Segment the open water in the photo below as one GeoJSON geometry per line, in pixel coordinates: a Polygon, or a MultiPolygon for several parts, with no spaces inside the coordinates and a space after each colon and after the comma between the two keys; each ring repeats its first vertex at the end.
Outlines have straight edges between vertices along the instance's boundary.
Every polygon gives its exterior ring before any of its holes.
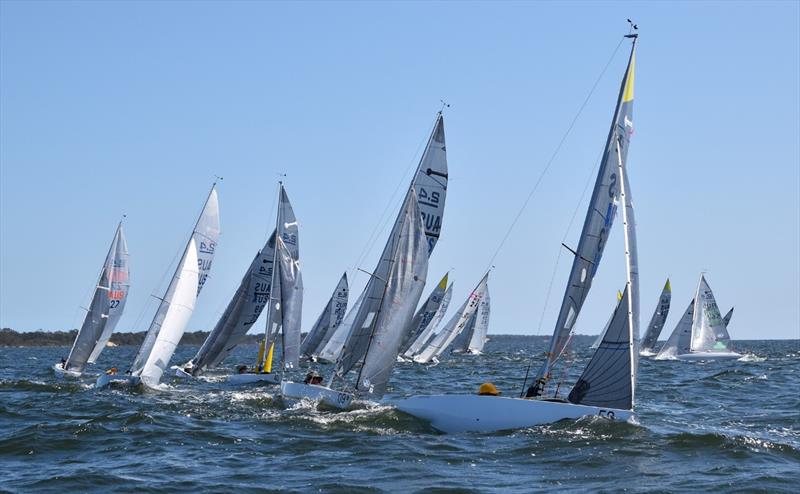
{"type": "MultiPolygon", "coordinates": [[[[233,388],[219,381],[219,373],[190,383],[178,383],[168,392],[94,391],[92,375],[79,380],[56,379],[50,368],[69,348],[0,348],[0,492],[41,492],[479,492],[594,491],[617,492],[800,492],[800,341],[738,341],[734,348],[747,355],[740,361],[697,363],[641,359],[637,395],[638,426],[593,418],[510,432],[444,435],[386,405],[364,404],[349,412],[320,411],[304,405],[286,409],[275,387],[233,388]]],[[[391,396],[444,392],[474,392],[480,383],[491,380],[507,395],[519,394],[529,359],[544,349],[528,337],[493,337],[482,356],[450,356],[437,366],[399,363],[392,380],[391,396]]],[[[107,348],[93,374],[112,365],[125,369],[134,355],[135,347],[107,348]]],[[[578,348],[562,392],[567,392],[589,354],[588,348],[578,348]]],[[[257,350],[253,346],[238,348],[229,362],[250,362],[257,350]]],[[[195,353],[195,347],[179,347],[173,362],[184,362],[195,353]]]]}

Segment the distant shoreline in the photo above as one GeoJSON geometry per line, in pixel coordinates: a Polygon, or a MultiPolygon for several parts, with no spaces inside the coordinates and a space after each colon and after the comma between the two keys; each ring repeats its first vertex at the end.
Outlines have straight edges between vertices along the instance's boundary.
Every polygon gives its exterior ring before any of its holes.
{"type": "MultiPolygon", "coordinates": [[[[77,329],[66,331],[39,331],[20,332],[4,327],[0,332],[0,347],[68,347],[72,345],[77,334],[77,329]]],[[[144,330],[137,332],[119,332],[112,335],[109,346],[140,346],[145,336],[144,330]]],[[[179,345],[186,346],[201,346],[209,334],[208,331],[185,332],[179,345]]],[[[488,338],[517,338],[549,340],[549,336],[498,334],[489,334],[488,338]]],[[[596,339],[596,335],[586,335],[576,334],[572,338],[579,346],[589,345],[596,339]]],[[[258,334],[247,335],[241,345],[257,345],[263,336],[258,334]]],[[[734,340],[734,342],[757,341],[800,341],[796,339],[768,339],[764,340],[734,340]]]]}

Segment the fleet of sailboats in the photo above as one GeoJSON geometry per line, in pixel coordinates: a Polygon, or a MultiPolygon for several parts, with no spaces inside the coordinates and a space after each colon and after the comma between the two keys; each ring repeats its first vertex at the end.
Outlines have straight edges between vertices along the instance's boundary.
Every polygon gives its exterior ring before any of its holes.
{"type": "MultiPolygon", "coordinates": [[[[280,384],[281,396],[288,402],[308,400],[346,410],[355,399],[379,401],[387,392],[396,362],[435,363],[446,353],[480,355],[486,342],[491,310],[487,271],[444,325],[440,325],[454,296],[447,272],[419,304],[427,280],[429,260],[441,233],[448,178],[443,114],[439,112],[417,167],[377,263],[355,301],[349,305],[350,285],[346,272],[341,276],[325,306],[304,338],[300,338],[304,282],[300,268],[298,222],[283,183],[279,181],[275,229],[254,256],[220,318],[197,353],[184,364],[172,366],[171,376],[191,379],[221,365],[265,312],[264,334],[253,363],[237,367],[225,380],[233,384],[280,384]],[[311,369],[304,382],[293,380],[302,373],[301,358],[311,369]],[[326,365],[330,373],[325,380],[317,371],[326,365]]],[[[741,358],[732,348],[728,327],[734,308],[722,317],[706,277],[702,274],[693,298],[668,340],[656,355],[655,347],[669,314],[672,292],[670,280],[666,281],[643,338],[639,341],[639,282],[636,226],[627,158],[633,127],[634,78],[637,34],[633,33],[627,66],[621,82],[611,125],[576,248],[565,246],[574,256],[555,326],[540,368],[517,396],[447,394],[411,396],[390,401],[398,410],[429,422],[435,428],[444,432],[505,430],[588,416],[627,421],[635,420],[636,388],[639,356],[655,356],[657,360],[709,360],[741,358]],[[592,346],[592,355],[569,392],[562,393],[556,368],[564,363],[579,315],[596,275],[619,209],[624,241],[625,282],[608,321],[592,346]]],[[[112,384],[164,389],[160,383],[193,312],[212,265],[220,233],[217,185],[213,185],[144,339],[126,373],[112,369],[97,378],[97,389],[112,384]]],[[[83,322],[68,356],[52,368],[59,375],[79,377],[100,356],[121,316],[129,288],[128,249],[120,221],[108,251],[83,322]]]]}

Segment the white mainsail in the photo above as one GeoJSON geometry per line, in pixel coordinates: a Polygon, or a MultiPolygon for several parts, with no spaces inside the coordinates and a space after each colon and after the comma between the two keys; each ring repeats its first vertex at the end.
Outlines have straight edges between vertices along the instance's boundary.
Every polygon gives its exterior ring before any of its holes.
{"type": "Polygon", "coordinates": [[[365,294],[363,291],[350,310],[346,314],[342,322],[329,338],[328,342],[321,346],[322,348],[319,352],[318,359],[322,361],[333,363],[337,361],[351,332],[356,317],[364,300],[365,294]]]}
{"type": "Polygon", "coordinates": [[[239,343],[259,317],[270,295],[270,287],[275,244],[275,232],[273,232],[264,246],[256,255],[247,270],[231,300],[212,331],[194,357],[184,366],[184,370],[196,376],[208,369],[219,365],[239,343]]]}
{"type": "Polygon", "coordinates": [[[129,372],[134,376],[142,376],[148,385],[157,385],[163,370],[155,371],[155,364],[166,366],[172,355],[172,349],[167,356],[167,350],[175,337],[179,340],[182,335],[195,304],[195,299],[202,289],[210,271],[220,234],[218,197],[215,184],[211,190],[180,261],[153,319],[143,342],[139,349],[129,372]],[[177,311],[172,315],[168,338],[162,338],[163,343],[155,360],[150,358],[160,334],[164,329],[169,313],[177,311]],[[194,279],[192,272],[196,273],[193,300],[185,300],[186,279],[194,279]],[[184,310],[171,308],[173,305],[186,308],[191,307],[187,317],[184,310]],[[182,290],[180,298],[176,298],[179,285],[182,290]],[[149,376],[145,379],[143,374],[146,365],[149,376]],[[187,259],[193,259],[194,263],[187,263],[187,259]],[[184,324],[180,328],[177,324],[184,324]]]}
{"type": "Polygon", "coordinates": [[[389,270],[384,292],[379,304],[377,317],[372,329],[368,345],[355,387],[362,395],[378,399],[384,394],[400,348],[424,288],[427,274],[428,260],[428,246],[417,200],[412,191],[404,205],[401,226],[397,230],[397,236],[389,240],[393,246],[389,270]]]}
{"type": "Polygon", "coordinates": [[[702,274],[697,291],[695,306],[696,308],[693,320],[691,350],[693,352],[730,352],[730,338],[712,291],[705,278],[702,274]]]}
{"type": "Polygon", "coordinates": [[[339,281],[328,302],[310,331],[302,341],[300,353],[304,356],[311,358],[317,354],[319,350],[325,346],[341,323],[344,317],[347,306],[349,290],[348,285],[347,275],[345,272],[339,281]]]}
{"type": "Polygon", "coordinates": [[[490,315],[490,294],[487,286],[474,317],[474,324],[471,337],[467,346],[468,353],[478,354],[482,352],[486,342],[490,315]]]}
{"type": "Polygon", "coordinates": [[[108,297],[109,301],[108,314],[104,328],[86,363],[94,364],[102,351],[106,346],[124,310],[129,288],[129,257],[126,240],[123,231],[121,221],[118,225],[116,233],[105,264],[107,271],[109,292],[108,297]]]}
{"type": "Polygon", "coordinates": [[[414,356],[413,361],[420,363],[427,363],[445,351],[453,341],[465,328],[475,312],[485,292],[489,273],[487,272],[459,309],[440,332],[434,337],[428,345],[414,356]]]}
{"type": "Polygon", "coordinates": [[[435,336],[435,332],[446,313],[452,298],[453,284],[451,283],[443,295],[441,303],[435,314],[428,323],[423,331],[403,354],[404,357],[411,358],[427,345],[430,340],[435,336]]]}
{"type": "Polygon", "coordinates": [[[663,360],[676,358],[678,354],[685,354],[691,352],[692,328],[692,323],[694,316],[695,298],[691,302],[668,339],[662,347],[656,357],[656,360],[663,360]]]}

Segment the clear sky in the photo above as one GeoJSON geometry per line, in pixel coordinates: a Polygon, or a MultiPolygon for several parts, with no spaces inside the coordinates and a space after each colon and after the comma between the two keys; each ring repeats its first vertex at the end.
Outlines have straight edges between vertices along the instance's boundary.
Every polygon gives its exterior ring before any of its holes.
{"type": "MultiPolygon", "coordinates": [[[[354,268],[372,269],[387,234],[386,229],[363,261],[355,265],[387,206],[394,217],[404,190],[443,97],[452,105],[445,113],[450,180],[442,236],[430,263],[429,288],[450,268],[458,304],[478,281],[511,222],[622,37],[628,16],[639,24],[634,122],[628,165],[638,224],[643,327],[648,321],[666,276],[672,279],[673,305],[664,339],[691,298],[703,270],[723,311],[737,306],[730,330],[733,338],[800,338],[800,10],[797,2],[523,2],[286,3],[264,2],[0,2],[0,325],[22,330],[77,328],[117,221],[125,212],[133,288],[119,330],[146,330],[160,296],[215,174],[225,176],[220,188],[222,235],[215,263],[188,330],[210,330],[273,223],[277,173],[287,173],[286,186],[300,222],[301,262],[306,286],[303,317],[308,330],[345,269],[358,292],[366,281],[354,268]]],[[[571,261],[559,244],[576,245],[588,198],[582,195],[604,145],[629,48],[623,43],[494,264],[490,333],[551,334],[571,261]],[[544,304],[559,254],[550,300],[544,304]]],[[[625,278],[619,218],[576,331],[596,334],[605,323],[625,278]]]]}

